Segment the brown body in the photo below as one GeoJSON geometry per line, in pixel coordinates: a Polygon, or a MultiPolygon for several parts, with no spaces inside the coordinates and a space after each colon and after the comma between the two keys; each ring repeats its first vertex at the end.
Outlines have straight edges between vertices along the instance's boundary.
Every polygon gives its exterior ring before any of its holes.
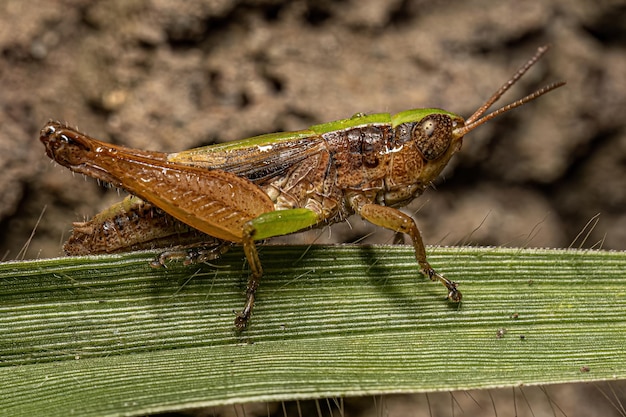
{"type": "Polygon", "coordinates": [[[433,113],[418,122],[408,122],[394,127],[389,123],[367,123],[359,125],[357,116],[353,127],[312,135],[295,143],[270,145],[271,151],[261,152],[253,145],[214,153],[208,152],[199,155],[195,150],[172,154],[168,157],[169,161],[210,169],[224,170],[245,178],[261,188],[271,199],[276,210],[307,208],[318,214],[325,224],[339,222],[358,211],[360,206],[369,203],[395,207],[404,205],[419,195],[440,173],[454,153],[460,149],[462,138],[452,135],[453,129],[463,127],[463,118],[449,114],[433,113]]]}

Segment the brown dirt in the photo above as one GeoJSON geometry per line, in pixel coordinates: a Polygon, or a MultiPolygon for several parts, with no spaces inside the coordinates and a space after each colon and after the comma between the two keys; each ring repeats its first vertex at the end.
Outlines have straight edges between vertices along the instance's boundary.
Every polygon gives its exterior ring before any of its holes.
{"type": "MultiPolygon", "coordinates": [[[[140,148],[171,151],[277,131],[298,129],[364,112],[395,112],[417,107],[441,107],[467,117],[542,44],[549,43],[553,49],[504,100],[508,102],[548,82],[565,79],[569,85],[468,135],[461,153],[454,159],[437,185],[406,209],[417,217],[426,243],[555,247],[582,246],[624,250],[626,245],[626,6],[619,0],[597,2],[561,0],[516,2],[429,0],[296,1],[264,0],[234,1],[114,0],[103,2],[84,0],[3,0],[0,5],[0,244],[5,259],[15,258],[46,208],[25,257],[59,256],[62,239],[68,235],[72,221],[88,218],[120,197],[49,162],[37,138],[40,127],[50,119],[66,121],[101,139],[140,148]],[[574,240],[596,214],[601,216],[587,239],[574,240]]],[[[370,232],[359,218],[333,230],[332,239],[348,242],[370,232]]],[[[385,242],[391,235],[377,231],[373,238],[385,242]]],[[[317,238],[317,233],[295,239],[309,242],[317,238]]]]}
{"type": "MultiPolygon", "coordinates": [[[[7,259],[16,257],[45,206],[45,212],[26,257],[57,256],[72,221],[89,217],[119,197],[48,162],[37,139],[39,129],[49,119],[66,121],[99,138],[135,147],[170,151],[276,131],[297,129],[363,112],[395,112],[416,107],[441,107],[467,116],[543,43],[553,45],[548,55],[507,98],[511,100],[547,82],[565,78],[568,86],[472,133],[437,185],[407,209],[417,217],[427,243],[568,247],[593,216],[600,213],[599,221],[583,247],[598,245],[613,249],[626,249],[626,138],[623,113],[626,106],[625,6],[619,0],[592,6],[583,1],[519,2],[402,1],[284,2],[279,0],[190,2],[127,0],[92,2],[86,0],[36,1],[6,0],[0,8],[0,78],[2,82],[0,128],[1,248],[7,259]]],[[[360,218],[332,231],[334,240],[350,241],[368,232],[360,218]]],[[[389,235],[378,231],[373,238],[385,242],[389,235]]],[[[316,234],[296,239],[311,242],[316,234]]]]}

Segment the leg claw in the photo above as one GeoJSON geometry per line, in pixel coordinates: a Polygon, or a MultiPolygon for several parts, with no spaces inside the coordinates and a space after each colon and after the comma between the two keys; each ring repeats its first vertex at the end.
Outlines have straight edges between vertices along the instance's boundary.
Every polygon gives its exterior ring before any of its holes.
{"type": "Polygon", "coordinates": [[[448,291],[447,299],[453,302],[457,303],[461,301],[462,297],[461,292],[457,289],[458,283],[451,281],[438,273],[429,267],[423,270],[423,273],[429,277],[433,281],[438,281],[442,283],[446,287],[448,291]]]}
{"type": "Polygon", "coordinates": [[[235,319],[234,324],[237,331],[240,331],[244,329],[247,325],[249,317],[246,316],[242,313],[237,313],[237,317],[235,319]]]}

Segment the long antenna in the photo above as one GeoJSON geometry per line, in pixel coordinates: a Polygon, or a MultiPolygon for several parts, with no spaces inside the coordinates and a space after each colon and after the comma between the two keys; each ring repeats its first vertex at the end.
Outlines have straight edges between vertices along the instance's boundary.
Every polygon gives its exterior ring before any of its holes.
{"type": "Polygon", "coordinates": [[[466,134],[470,131],[484,123],[506,112],[522,105],[566,84],[565,82],[556,82],[542,88],[528,95],[523,98],[505,106],[481,118],[486,111],[513,85],[545,54],[549,48],[547,45],[538,48],[536,54],[528,61],[504,84],[472,115],[465,121],[465,126],[455,130],[455,135],[462,136],[466,134]]]}

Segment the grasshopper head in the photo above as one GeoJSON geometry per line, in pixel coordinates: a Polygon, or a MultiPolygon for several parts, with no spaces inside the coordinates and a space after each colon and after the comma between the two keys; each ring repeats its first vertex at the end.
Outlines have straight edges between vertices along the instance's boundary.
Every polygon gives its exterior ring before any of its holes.
{"type": "Polygon", "coordinates": [[[413,146],[419,153],[414,156],[423,161],[419,173],[421,181],[428,182],[435,178],[446,165],[450,159],[461,147],[463,135],[455,134],[466,125],[462,117],[440,109],[419,109],[412,111],[404,112],[397,115],[404,119],[413,119],[414,121],[400,125],[398,137],[411,142],[413,146]]]}
{"type": "Polygon", "coordinates": [[[385,196],[385,202],[389,205],[399,205],[404,204],[418,194],[439,175],[450,159],[461,147],[462,135],[455,135],[457,131],[465,126],[464,118],[441,109],[431,108],[409,110],[392,115],[392,126],[394,130],[394,147],[389,149],[390,167],[385,183],[389,191],[385,196]]]}

